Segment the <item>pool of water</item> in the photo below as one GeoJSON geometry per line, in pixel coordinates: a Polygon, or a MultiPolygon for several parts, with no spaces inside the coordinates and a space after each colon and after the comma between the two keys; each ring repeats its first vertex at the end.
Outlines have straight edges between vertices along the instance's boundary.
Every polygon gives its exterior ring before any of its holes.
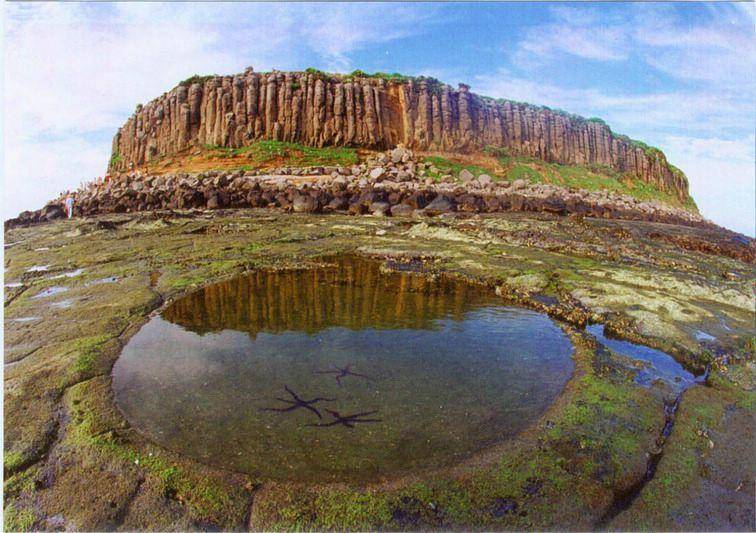
{"type": "Polygon", "coordinates": [[[31,298],[44,298],[52,296],[68,291],[68,288],[63,286],[54,286],[43,289],[36,294],[31,298]]]}
{"type": "Polygon", "coordinates": [[[604,332],[604,325],[597,324],[586,327],[586,331],[595,337],[602,344],[616,353],[644,363],[638,372],[635,381],[641,385],[648,386],[659,380],[676,392],[681,392],[696,383],[699,379],[669,354],[649,347],[622,340],[614,339],[606,336],[604,332]]]}
{"type": "Polygon", "coordinates": [[[346,256],[321,269],[278,272],[262,271],[205,288],[177,301],[145,325],[128,343],[113,370],[117,405],[136,429],[160,444],[205,462],[273,479],[328,480],[375,480],[413,470],[450,464],[511,436],[535,420],[561,392],[573,369],[570,340],[550,318],[537,312],[505,306],[483,288],[448,279],[384,271],[379,263],[346,256]]]}

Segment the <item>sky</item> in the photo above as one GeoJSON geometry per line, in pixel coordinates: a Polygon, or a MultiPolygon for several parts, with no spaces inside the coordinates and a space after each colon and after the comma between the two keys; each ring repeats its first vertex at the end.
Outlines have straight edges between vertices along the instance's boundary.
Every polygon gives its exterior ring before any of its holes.
{"type": "Polygon", "coordinates": [[[658,147],[688,176],[693,196],[705,218],[754,237],[756,193],[754,138],[756,83],[755,13],[753,3],[346,3],[326,4],[304,3],[3,3],[3,120],[4,218],[10,218],[25,209],[37,209],[57,194],[105,172],[114,134],[139,104],[148,102],[193,74],[234,74],[251,65],[258,71],[319,69],[332,72],[379,71],[432,76],[452,85],[465,81],[478,94],[531,102],[605,120],[616,131],[658,147]]]}

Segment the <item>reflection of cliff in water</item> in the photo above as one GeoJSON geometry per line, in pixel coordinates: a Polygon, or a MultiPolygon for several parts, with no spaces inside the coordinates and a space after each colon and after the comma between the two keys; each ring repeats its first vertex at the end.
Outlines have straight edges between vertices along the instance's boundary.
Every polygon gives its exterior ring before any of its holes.
{"type": "Polygon", "coordinates": [[[333,267],[287,271],[260,271],[207,287],[178,300],[163,312],[163,318],[198,333],[204,333],[230,329],[249,332],[253,336],[262,331],[274,333],[290,330],[312,332],[331,327],[362,328],[432,328],[434,320],[449,316],[459,321],[465,312],[487,302],[485,288],[440,276],[436,278],[413,274],[381,271],[379,262],[346,255],[329,262],[333,267]]]}

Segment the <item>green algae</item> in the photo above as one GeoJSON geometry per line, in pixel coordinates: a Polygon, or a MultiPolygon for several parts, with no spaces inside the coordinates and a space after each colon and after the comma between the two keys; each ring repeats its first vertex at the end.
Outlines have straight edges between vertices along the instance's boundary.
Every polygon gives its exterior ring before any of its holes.
{"type": "Polygon", "coordinates": [[[11,452],[6,451],[3,458],[4,462],[4,472],[12,472],[18,469],[24,462],[24,458],[22,454],[18,452],[10,451],[11,452]]]}
{"type": "MultiPolygon", "coordinates": [[[[755,392],[745,390],[734,384],[725,374],[715,373],[709,378],[709,387],[696,387],[686,392],[675,419],[675,427],[666,445],[655,476],[649,483],[631,508],[617,517],[611,526],[623,529],[631,524],[642,529],[695,529],[705,524],[695,522],[696,517],[688,517],[686,510],[691,502],[697,498],[699,493],[707,490],[706,482],[709,477],[708,470],[722,463],[737,461],[736,457],[718,458],[712,455],[720,447],[734,444],[735,449],[728,453],[742,453],[749,464],[748,470],[752,470],[754,463],[752,458],[748,459],[750,445],[736,437],[732,442],[732,433],[743,432],[746,436],[745,440],[752,440],[752,428],[745,426],[726,426],[727,413],[735,406],[745,420],[752,417],[752,405],[755,392]]],[[[710,523],[710,527],[723,527],[728,530],[726,518],[724,522],[710,523]]],[[[747,494],[743,494],[744,503],[751,499],[747,494]]],[[[716,507],[710,510],[713,515],[717,514],[716,507]]],[[[743,466],[736,466],[736,470],[742,471],[743,466]]]]}
{"type": "Polygon", "coordinates": [[[233,528],[244,518],[247,488],[231,485],[216,473],[207,473],[164,451],[149,445],[133,446],[127,432],[128,425],[103,396],[108,394],[109,382],[99,377],[100,381],[86,381],[68,389],[66,401],[72,418],[65,442],[90,456],[90,460],[97,456],[107,457],[109,461],[115,460],[124,468],[138,468],[144,476],[155,478],[164,496],[184,504],[190,517],[193,521],[213,523],[233,528]]]}
{"type": "MultiPolygon", "coordinates": [[[[411,238],[402,225],[381,225],[387,232],[376,245],[375,221],[352,217],[289,216],[270,219],[270,214],[200,218],[154,227],[147,224],[110,231],[92,231],[93,221],[60,222],[6,232],[6,241],[24,241],[6,251],[8,279],[23,279],[41,290],[47,282],[24,272],[34,264],[50,264],[55,272],[85,267],[83,279],[64,280],[77,304],[54,313],[23,294],[6,307],[6,318],[41,315],[45,328],[6,321],[6,357],[23,357],[6,369],[6,447],[15,474],[6,479],[6,502],[17,528],[28,525],[32,507],[50,516],[60,512],[78,528],[113,528],[119,511],[125,515],[124,524],[180,529],[214,526],[244,528],[253,496],[251,528],[388,528],[453,527],[590,529],[617,493],[639,478],[663,417],[657,392],[641,390],[613,372],[596,371],[591,350],[577,354],[580,369],[558,402],[534,429],[491,455],[490,460],[384,487],[261,485],[248,477],[214,470],[146,442],[128,428],[113,406],[107,374],[118,353],[115,337],[127,338],[164,299],[174,298],[193,285],[173,286],[171,282],[201,274],[193,283],[203,285],[248,269],[309,264],[328,254],[360,248],[398,256],[431,256],[430,270],[448,270],[505,287],[508,278],[536,275],[549,282],[544,290],[566,305],[572,292],[590,295],[585,311],[618,325],[631,338],[667,348],[687,347],[675,355],[687,362],[714,353],[693,338],[695,329],[716,333],[718,349],[735,354],[742,365],[726,365],[726,382],[741,383],[739,391],[721,384],[719,374],[712,375],[713,388],[696,387],[686,393],[657,473],[632,508],[618,517],[615,525],[652,528],[675,527],[669,512],[689,512],[692,504],[676,494],[704,494],[701,453],[716,459],[723,441],[711,431],[748,441],[732,431],[727,406],[735,404],[737,417],[753,407],[753,394],[743,390],[749,373],[742,369],[753,359],[751,315],[716,292],[724,288],[736,295],[748,294],[754,266],[727,258],[690,252],[636,237],[633,232],[673,230],[640,223],[587,220],[573,225],[556,218],[510,215],[440,223],[440,231],[411,238]],[[68,465],[49,488],[37,489],[31,480],[40,467],[53,468],[59,460],[68,465]],[[631,237],[614,243],[612,254],[596,248],[618,229],[630,230],[631,237]],[[640,309],[633,292],[639,289],[645,298],[662,302],[658,308],[640,309]],[[115,274],[121,279],[115,284],[84,287],[85,281],[115,274]],[[651,326],[652,339],[633,329],[638,316],[651,326]],[[55,419],[60,410],[65,415],[56,441],[55,419]],[[722,280],[722,271],[739,273],[739,281],[722,280]],[[715,443],[714,451],[697,431],[705,429],[715,443]],[[147,272],[163,272],[153,289],[147,272]],[[78,357],[83,357],[81,372],[72,370],[78,357]],[[508,511],[512,499],[518,504],[516,512],[508,511]],[[692,287],[696,292],[693,301],[685,292],[692,287]],[[100,335],[114,339],[97,344],[100,335]],[[718,325],[724,319],[730,331],[718,325]]],[[[118,221],[142,215],[118,215],[118,221]]],[[[748,456],[741,448],[734,458],[748,456]]]]}
{"type": "Polygon", "coordinates": [[[36,522],[36,517],[33,511],[27,508],[19,508],[12,503],[4,508],[4,529],[7,531],[32,531],[36,522]]]}

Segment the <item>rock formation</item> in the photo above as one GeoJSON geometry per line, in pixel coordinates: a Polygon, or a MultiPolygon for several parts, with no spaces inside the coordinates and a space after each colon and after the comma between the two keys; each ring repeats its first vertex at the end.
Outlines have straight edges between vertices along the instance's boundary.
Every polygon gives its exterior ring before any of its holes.
{"type": "Polygon", "coordinates": [[[140,105],[114,137],[110,171],[126,171],[159,157],[175,155],[197,146],[242,147],[264,138],[312,145],[361,146],[385,150],[400,143],[411,149],[474,152],[489,147],[504,149],[511,155],[531,156],[555,163],[578,165],[602,165],[636,176],[663,191],[675,194],[683,201],[688,197],[688,183],[683,173],[668,163],[662,152],[614,133],[603,122],[518,102],[494,100],[471,93],[468,86],[461,84],[457,90],[432,79],[418,78],[387,79],[376,76],[333,75],[317,72],[286,72],[256,73],[249,67],[243,74],[191,78],[144,106],[140,105]]]}
{"type": "MultiPolygon", "coordinates": [[[[77,216],[94,216],[99,214],[138,211],[237,208],[274,208],[297,213],[341,212],[356,215],[425,217],[455,213],[493,213],[507,211],[537,212],[605,218],[652,221],[691,226],[712,227],[699,213],[657,202],[645,202],[607,190],[587,191],[522,180],[494,180],[487,174],[442,178],[438,181],[425,175],[432,164],[417,161],[412,150],[399,146],[384,153],[373,154],[357,166],[283,167],[245,171],[240,170],[151,175],[139,171],[122,173],[115,179],[87,184],[78,190],[75,209],[77,216]]],[[[20,226],[63,217],[63,195],[36,212],[23,212],[15,219],[6,221],[6,228],[20,226]]]]}

